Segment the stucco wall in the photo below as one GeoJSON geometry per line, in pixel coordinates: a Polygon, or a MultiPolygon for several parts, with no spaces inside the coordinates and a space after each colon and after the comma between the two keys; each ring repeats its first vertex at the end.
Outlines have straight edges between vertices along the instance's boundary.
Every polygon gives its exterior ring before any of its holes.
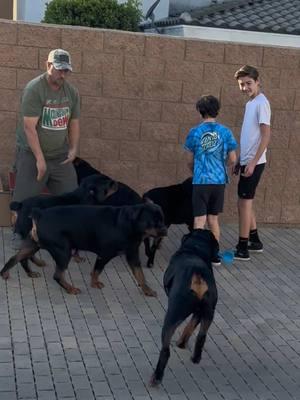
{"type": "MultiPolygon", "coordinates": [[[[30,24],[0,21],[0,173],[5,176],[14,158],[15,132],[20,93],[26,82],[44,70],[44,63],[50,49],[61,47],[70,51],[73,58],[74,70],[71,80],[80,89],[82,110],[80,155],[102,171],[132,186],[141,192],[154,186],[171,184],[180,181],[188,175],[182,145],[189,128],[200,120],[194,104],[201,94],[210,93],[221,97],[222,111],[219,120],[233,130],[237,138],[243,115],[244,101],[233,78],[236,69],[246,63],[257,66],[261,73],[264,89],[272,105],[272,140],[268,155],[268,165],[257,194],[258,219],[265,222],[280,223],[300,223],[299,185],[300,151],[300,50],[218,43],[187,39],[103,30],[30,24]]],[[[232,180],[226,194],[225,219],[236,221],[236,180],[232,180]]]]}

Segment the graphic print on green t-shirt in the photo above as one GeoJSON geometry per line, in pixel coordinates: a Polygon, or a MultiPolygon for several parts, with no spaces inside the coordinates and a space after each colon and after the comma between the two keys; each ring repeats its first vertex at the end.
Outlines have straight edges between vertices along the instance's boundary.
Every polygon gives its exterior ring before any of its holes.
{"type": "Polygon", "coordinates": [[[53,130],[54,131],[67,129],[70,116],[70,108],[68,107],[58,107],[54,105],[43,106],[41,125],[43,129],[53,130]]]}

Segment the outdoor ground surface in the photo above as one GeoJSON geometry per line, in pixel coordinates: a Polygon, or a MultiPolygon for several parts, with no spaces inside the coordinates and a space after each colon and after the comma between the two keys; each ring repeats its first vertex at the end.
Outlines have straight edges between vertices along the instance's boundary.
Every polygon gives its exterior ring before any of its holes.
{"type": "MultiPolygon", "coordinates": [[[[53,261],[45,251],[41,257],[47,260],[48,266],[39,270],[43,273],[39,279],[29,279],[19,265],[12,271],[11,278],[6,282],[0,279],[0,400],[30,399],[47,400],[57,399],[146,400],[204,400],[281,400],[300,399],[300,229],[264,227],[261,231],[261,237],[265,245],[265,253],[253,255],[250,262],[236,262],[229,266],[215,267],[215,275],[219,292],[219,300],[214,322],[210,328],[201,363],[195,366],[190,360],[194,337],[191,341],[189,350],[178,349],[175,345],[180,329],[172,342],[171,355],[163,383],[159,388],[150,388],[148,383],[159,356],[161,329],[167,301],[162,285],[163,273],[171,256],[179,246],[181,237],[185,230],[181,227],[173,227],[157,256],[155,267],[151,270],[144,268],[148,283],[159,293],[157,298],[145,298],[135,283],[123,258],[117,257],[104,269],[103,278],[106,287],[101,290],[91,288],[89,284],[94,255],[88,253],[86,262],[78,266],[73,261],[69,268],[70,280],[83,291],[77,296],[66,294],[53,279],[53,261]]],[[[0,269],[13,253],[10,247],[11,230],[7,228],[1,228],[0,269]]],[[[237,227],[225,224],[222,228],[222,248],[233,249],[237,237],[237,227]]]]}

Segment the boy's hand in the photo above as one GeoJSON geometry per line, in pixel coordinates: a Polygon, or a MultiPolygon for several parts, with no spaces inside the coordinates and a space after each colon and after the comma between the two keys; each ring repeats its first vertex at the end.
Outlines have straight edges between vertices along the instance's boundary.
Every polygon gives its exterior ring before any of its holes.
{"type": "Polygon", "coordinates": [[[239,173],[241,166],[239,162],[232,167],[232,174],[237,175],[239,175],[239,173]]]}
{"type": "Polygon", "coordinates": [[[253,160],[249,162],[246,166],[244,171],[242,175],[246,177],[248,177],[252,176],[253,173],[255,168],[256,164],[254,160],[253,160]]]}

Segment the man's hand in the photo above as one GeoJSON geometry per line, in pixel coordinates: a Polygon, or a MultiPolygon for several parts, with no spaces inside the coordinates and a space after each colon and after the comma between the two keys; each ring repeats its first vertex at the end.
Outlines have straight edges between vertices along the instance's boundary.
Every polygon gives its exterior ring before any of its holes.
{"type": "Polygon", "coordinates": [[[45,174],[47,169],[47,166],[44,157],[42,157],[38,159],[37,158],[36,165],[38,173],[37,176],[37,181],[41,181],[45,174]]]}
{"type": "Polygon", "coordinates": [[[60,164],[66,164],[72,162],[73,162],[76,157],[77,153],[77,150],[75,149],[69,149],[68,155],[66,159],[67,160],[65,160],[60,164]]]}
{"type": "Polygon", "coordinates": [[[256,166],[256,162],[253,160],[251,160],[246,166],[243,174],[242,175],[242,176],[247,177],[253,176],[252,175],[256,166]]]}

